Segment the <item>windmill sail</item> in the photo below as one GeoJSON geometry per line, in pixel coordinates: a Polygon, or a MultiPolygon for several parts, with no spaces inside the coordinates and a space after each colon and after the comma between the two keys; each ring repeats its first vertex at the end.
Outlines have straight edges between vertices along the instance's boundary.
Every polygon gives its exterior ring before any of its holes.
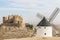
{"type": "Polygon", "coordinates": [[[53,12],[49,18],[49,22],[52,22],[55,18],[59,12],[60,10],[59,8],[56,8],[53,12]]]}
{"type": "Polygon", "coordinates": [[[43,14],[37,13],[37,17],[40,17],[38,18],[42,19],[46,16],[41,15],[43,14]]]}

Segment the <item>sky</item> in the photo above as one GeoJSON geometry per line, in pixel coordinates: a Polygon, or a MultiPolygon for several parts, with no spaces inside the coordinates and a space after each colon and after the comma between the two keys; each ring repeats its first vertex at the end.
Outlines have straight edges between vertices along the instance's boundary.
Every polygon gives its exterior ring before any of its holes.
{"type": "MultiPolygon", "coordinates": [[[[0,0],[0,22],[1,24],[3,19],[2,18],[3,16],[14,15],[18,15],[23,17],[24,21],[24,23],[29,23],[35,25],[37,25],[40,21],[41,19],[37,17],[37,13],[39,13],[47,17],[48,17],[52,14],[53,10],[57,7],[60,8],[60,0],[0,0]]],[[[60,24],[60,13],[59,13],[53,22],[55,24],[60,24]]]]}

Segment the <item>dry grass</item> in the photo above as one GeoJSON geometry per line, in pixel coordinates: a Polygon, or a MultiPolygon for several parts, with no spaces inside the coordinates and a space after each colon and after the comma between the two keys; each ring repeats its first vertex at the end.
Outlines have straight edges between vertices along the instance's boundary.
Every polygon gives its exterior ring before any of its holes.
{"type": "Polygon", "coordinates": [[[11,29],[7,29],[0,27],[0,38],[2,39],[6,39],[17,38],[21,38],[32,37],[34,33],[34,31],[33,30],[21,29],[14,29],[16,28],[11,29]]]}

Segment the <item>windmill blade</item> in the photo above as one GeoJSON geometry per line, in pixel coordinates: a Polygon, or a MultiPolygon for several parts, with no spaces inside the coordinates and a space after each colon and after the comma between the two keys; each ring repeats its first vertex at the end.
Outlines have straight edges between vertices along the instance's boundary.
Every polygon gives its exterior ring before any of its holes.
{"type": "Polygon", "coordinates": [[[53,12],[49,18],[49,22],[52,22],[58,14],[60,10],[59,8],[56,8],[53,12]]]}
{"type": "Polygon", "coordinates": [[[41,15],[43,14],[37,13],[37,17],[39,17],[41,19],[45,17],[46,16],[41,15]]]}

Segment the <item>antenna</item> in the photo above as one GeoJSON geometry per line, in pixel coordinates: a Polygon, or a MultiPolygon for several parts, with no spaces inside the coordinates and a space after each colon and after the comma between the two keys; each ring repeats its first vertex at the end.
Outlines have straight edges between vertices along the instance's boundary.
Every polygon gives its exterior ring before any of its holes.
{"type": "Polygon", "coordinates": [[[37,13],[37,17],[39,17],[41,19],[45,17],[46,16],[41,15],[43,14],[37,13]]]}
{"type": "Polygon", "coordinates": [[[59,8],[56,8],[53,12],[49,18],[49,22],[52,22],[55,18],[59,12],[60,10],[59,8]]]}

